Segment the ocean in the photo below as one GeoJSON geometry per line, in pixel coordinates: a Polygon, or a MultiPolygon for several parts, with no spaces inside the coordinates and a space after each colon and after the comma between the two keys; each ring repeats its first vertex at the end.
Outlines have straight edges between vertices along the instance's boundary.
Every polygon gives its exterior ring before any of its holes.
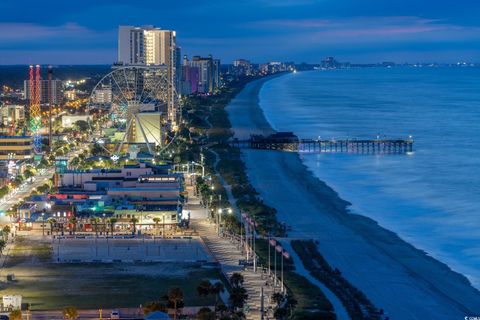
{"type": "Polygon", "coordinates": [[[311,71],[288,74],[265,83],[259,94],[260,104],[269,123],[278,131],[293,131],[301,138],[374,138],[378,136],[390,138],[406,138],[411,135],[415,141],[413,155],[303,154],[301,159],[315,175],[336,190],[342,198],[352,203],[351,212],[373,218],[382,226],[397,233],[401,238],[468,277],[474,286],[480,287],[480,178],[480,68],[399,68],[379,68],[311,71]]]}

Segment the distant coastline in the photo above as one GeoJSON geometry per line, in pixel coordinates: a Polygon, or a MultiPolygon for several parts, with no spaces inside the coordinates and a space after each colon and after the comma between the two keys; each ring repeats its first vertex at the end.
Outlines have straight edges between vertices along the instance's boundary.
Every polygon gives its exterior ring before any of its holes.
{"type": "MultiPolygon", "coordinates": [[[[432,258],[401,239],[394,233],[381,227],[373,220],[363,216],[351,214],[348,208],[350,204],[339,197],[336,192],[323,182],[313,176],[301,161],[297,154],[259,151],[244,151],[243,156],[246,163],[253,186],[258,190],[266,202],[278,210],[278,219],[291,225],[293,229],[289,236],[297,238],[314,238],[320,242],[319,248],[330,263],[342,269],[345,276],[366,293],[378,307],[383,308],[394,318],[403,319],[418,319],[422,317],[444,319],[480,313],[480,292],[471,286],[466,277],[453,271],[445,264],[432,258]],[[413,313],[406,312],[406,308],[417,311],[413,313]],[[377,270],[377,274],[372,275],[370,270],[377,270]]],[[[268,77],[250,83],[227,108],[233,129],[238,137],[246,137],[250,132],[267,134],[274,131],[261,108],[258,95],[264,83],[274,78],[268,77]]]]}

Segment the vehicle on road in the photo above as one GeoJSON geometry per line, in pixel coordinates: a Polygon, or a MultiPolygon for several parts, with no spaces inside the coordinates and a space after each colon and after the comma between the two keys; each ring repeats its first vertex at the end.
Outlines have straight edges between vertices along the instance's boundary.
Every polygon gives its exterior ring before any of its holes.
{"type": "Polygon", "coordinates": [[[120,314],[118,310],[112,310],[111,314],[110,315],[110,319],[120,319],[120,314]]]}

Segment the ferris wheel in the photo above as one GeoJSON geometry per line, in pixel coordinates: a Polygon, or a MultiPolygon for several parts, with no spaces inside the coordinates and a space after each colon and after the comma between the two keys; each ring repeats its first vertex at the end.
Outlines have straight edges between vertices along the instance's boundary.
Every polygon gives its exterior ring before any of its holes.
{"type": "Polygon", "coordinates": [[[92,91],[89,102],[88,109],[95,121],[91,122],[92,140],[110,154],[113,159],[118,159],[121,155],[128,154],[132,155],[143,149],[152,155],[163,151],[173,142],[181,114],[180,109],[180,102],[170,72],[166,66],[118,66],[99,81],[92,91]]]}

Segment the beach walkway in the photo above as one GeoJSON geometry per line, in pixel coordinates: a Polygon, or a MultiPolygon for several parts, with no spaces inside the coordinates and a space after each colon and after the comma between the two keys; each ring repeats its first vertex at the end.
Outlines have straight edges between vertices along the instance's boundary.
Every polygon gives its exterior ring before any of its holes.
{"type": "Polygon", "coordinates": [[[257,320],[261,319],[261,289],[263,286],[264,292],[264,306],[265,310],[274,306],[268,302],[274,291],[273,286],[266,286],[267,276],[258,268],[256,274],[252,268],[245,268],[239,264],[239,260],[245,259],[236,241],[228,238],[218,236],[214,225],[206,220],[192,220],[192,227],[196,229],[202,237],[205,243],[217,261],[220,263],[222,270],[228,278],[234,273],[239,273],[243,275],[245,281],[244,286],[248,295],[247,303],[249,311],[246,315],[247,320],[257,320]]]}
{"type": "Polygon", "coordinates": [[[238,241],[225,237],[219,236],[215,224],[208,220],[205,209],[201,206],[199,198],[193,194],[193,186],[188,186],[189,200],[185,209],[191,212],[191,228],[195,230],[200,235],[211,254],[220,265],[224,274],[229,278],[234,273],[239,273],[243,275],[244,279],[244,286],[248,295],[247,305],[249,310],[246,316],[247,320],[257,320],[261,319],[261,288],[264,287],[264,311],[271,307],[273,308],[273,304],[268,303],[274,291],[273,286],[266,286],[267,276],[258,268],[256,274],[251,267],[246,269],[238,263],[246,257],[242,252],[238,241]]]}

